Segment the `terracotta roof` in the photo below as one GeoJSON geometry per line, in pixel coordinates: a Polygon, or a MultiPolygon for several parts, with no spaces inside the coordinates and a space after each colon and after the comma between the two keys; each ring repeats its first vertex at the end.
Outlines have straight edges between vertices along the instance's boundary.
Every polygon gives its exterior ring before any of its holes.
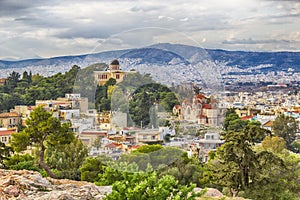
{"type": "Polygon", "coordinates": [[[19,116],[21,115],[16,112],[5,112],[7,113],[2,113],[0,114],[0,118],[15,117],[21,117],[19,116]]]}
{"type": "Polygon", "coordinates": [[[241,117],[241,120],[246,121],[246,120],[250,120],[254,117],[251,115],[249,116],[245,116],[241,117]]]}
{"type": "Polygon", "coordinates": [[[0,84],[4,84],[6,80],[6,78],[0,78],[0,84]]]}
{"type": "Polygon", "coordinates": [[[0,136],[5,136],[10,135],[17,132],[14,131],[16,130],[0,130],[0,136]]]}
{"type": "Polygon", "coordinates": [[[203,104],[203,108],[207,109],[211,109],[212,107],[212,105],[210,104],[203,104]]]}
{"type": "Polygon", "coordinates": [[[124,127],[123,130],[139,130],[139,128],[135,127],[124,127]]]}
{"type": "Polygon", "coordinates": [[[182,108],[180,107],[182,106],[178,105],[173,106],[177,109],[182,108]]]}
{"type": "Polygon", "coordinates": [[[264,124],[262,125],[265,127],[272,127],[273,123],[273,121],[269,121],[271,120],[268,121],[264,124]]]}
{"type": "Polygon", "coordinates": [[[194,96],[194,98],[201,99],[206,99],[205,95],[201,94],[198,94],[194,96]]]}
{"type": "Polygon", "coordinates": [[[105,145],[105,147],[110,148],[119,148],[123,145],[122,144],[112,143],[105,145]]]}
{"type": "Polygon", "coordinates": [[[33,110],[35,107],[36,106],[28,106],[28,110],[33,110]]]}
{"type": "Polygon", "coordinates": [[[140,145],[134,145],[130,148],[133,149],[137,149],[142,146],[140,145]]]}
{"type": "Polygon", "coordinates": [[[185,104],[189,104],[189,100],[187,99],[186,99],[182,102],[185,104]]]}
{"type": "Polygon", "coordinates": [[[193,103],[198,104],[202,102],[198,99],[197,99],[193,101],[195,102],[193,103]]]}
{"type": "Polygon", "coordinates": [[[213,99],[212,100],[211,98],[210,103],[217,103],[217,100],[213,99]]]}

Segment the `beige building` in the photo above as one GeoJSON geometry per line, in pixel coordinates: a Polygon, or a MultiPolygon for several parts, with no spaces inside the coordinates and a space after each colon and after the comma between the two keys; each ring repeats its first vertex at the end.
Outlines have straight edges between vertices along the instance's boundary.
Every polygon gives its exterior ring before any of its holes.
{"type": "Polygon", "coordinates": [[[22,125],[25,126],[26,126],[26,120],[30,115],[30,114],[33,110],[36,107],[34,106],[18,105],[19,106],[15,106],[15,108],[10,112],[17,112],[19,115],[20,113],[22,125]]]}
{"type": "Polygon", "coordinates": [[[11,141],[12,135],[12,134],[16,133],[15,130],[9,130],[1,128],[0,129],[0,142],[1,142],[5,144],[9,143],[10,139],[11,141]]]}
{"type": "Polygon", "coordinates": [[[8,79],[6,78],[0,78],[0,85],[4,85],[6,80],[8,79]]]}
{"type": "Polygon", "coordinates": [[[148,130],[142,130],[135,133],[136,141],[136,143],[142,143],[151,144],[162,143],[163,141],[163,134],[157,129],[150,129],[148,130]]]}
{"type": "Polygon", "coordinates": [[[60,102],[64,102],[68,104],[69,104],[72,109],[79,109],[80,111],[80,113],[86,113],[88,110],[88,98],[84,97],[80,97],[82,96],[79,94],[65,94],[65,98],[57,98],[57,101],[60,102]]]}
{"type": "Polygon", "coordinates": [[[107,138],[107,131],[91,130],[86,130],[84,131],[79,134],[79,138],[82,142],[84,144],[89,147],[93,146],[93,145],[98,138],[101,140],[103,138],[107,138]]]}
{"type": "Polygon", "coordinates": [[[18,126],[20,123],[21,125],[21,115],[19,113],[15,112],[8,112],[4,113],[1,113],[0,116],[0,127],[5,128],[14,128],[18,126]]]}
{"type": "Polygon", "coordinates": [[[71,110],[71,109],[75,110],[79,110],[80,113],[86,113],[88,110],[88,98],[82,97],[81,98],[80,94],[65,94],[65,97],[63,98],[57,98],[57,100],[36,100],[35,104],[37,105],[35,106],[40,106],[41,104],[45,110],[53,112],[53,115],[56,116],[55,112],[59,112],[61,110],[71,110]]]}
{"type": "Polygon", "coordinates": [[[99,126],[101,130],[110,130],[112,129],[110,121],[111,117],[111,112],[102,112],[98,114],[97,119],[99,126]]]}
{"type": "Polygon", "coordinates": [[[207,162],[208,160],[208,155],[210,151],[214,151],[224,143],[225,142],[221,140],[220,137],[219,133],[211,133],[209,132],[205,134],[203,139],[195,140],[194,143],[195,145],[191,147],[191,150],[193,154],[196,154],[199,159],[200,162],[207,162]]]}
{"type": "Polygon", "coordinates": [[[135,73],[135,71],[124,71],[120,68],[119,63],[119,61],[115,59],[115,60],[112,61],[109,67],[109,69],[107,69],[104,71],[94,71],[95,80],[97,80],[98,85],[103,85],[111,78],[115,79],[117,83],[121,82],[126,75],[126,74],[131,73],[135,73]]]}

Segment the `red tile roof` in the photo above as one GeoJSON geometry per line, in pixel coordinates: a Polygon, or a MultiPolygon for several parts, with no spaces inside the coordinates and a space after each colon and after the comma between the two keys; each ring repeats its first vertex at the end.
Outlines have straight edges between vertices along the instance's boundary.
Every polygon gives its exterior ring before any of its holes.
{"type": "Polygon", "coordinates": [[[4,84],[6,80],[6,78],[0,78],[0,84],[4,84]]]}
{"type": "Polygon", "coordinates": [[[252,115],[250,116],[245,116],[241,117],[241,120],[246,121],[246,120],[250,120],[254,117],[252,115]]]}
{"type": "Polygon", "coordinates": [[[7,113],[2,113],[0,114],[0,118],[17,117],[21,117],[19,116],[21,115],[16,112],[5,112],[7,113]]]}
{"type": "Polygon", "coordinates": [[[80,134],[87,135],[92,135],[103,136],[107,136],[107,132],[105,131],[84,131],[80,134]]]}
{"type": "Polygon", "coordinates": [[[112,143],[108,144],[104,147],[111,148],[119,148],[123,145],[122,144],[112,143]]]}
{"type": "Polygon", "coordinates": [[[180,107],[182,106],[178,105],[173,106],[177,109],[182,108],[180,107]]]}
{"type": "Polygon", "coordinates": [[[124,127],[123,130],[139,130],[139,128],[135,127],[124,127]]]}
{"type": "Polygon", "coordinates": [[[262,125],[265,127],[272,127],[273,123],[273,121],[269,121],[271,120],[268,121],[264,124],[262,125]]]}
{"type": "Polygon", "coordinates": [[[212,107],[212,105],[210,104],[203,104],[203,106],[202,107],[206,109],[211,109],[212,107]]]}
{"type": "Polygon", "coordinates": [[[10,135],[17,132],[14,131],[16,130],[0,130],[0,136],[5,136],[10,135]]]}
{"type": "Polygon", "coordinates": [[[130,148],[133,149],[137,149],[142,146],[140,145],[134,145],[130,148]]]}
{"type": "Polygon", "coordinates": [[[206,99],[205,95],[201,94],[198,94],[194,96],[194,98],[201,99],[206,99]]]}
{"type": "Polygon", "coordinates": [[[189,100],[187,99],[186,99],[182,102],[185,104],[189,104],[189,100]]]}

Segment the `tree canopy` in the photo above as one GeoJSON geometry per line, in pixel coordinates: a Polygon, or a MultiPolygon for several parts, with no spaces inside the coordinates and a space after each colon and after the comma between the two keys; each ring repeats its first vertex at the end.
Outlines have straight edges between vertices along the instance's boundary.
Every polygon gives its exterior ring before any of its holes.
{"type": "Polygon", "coordinates": [[[5,161],[9,160],[9,158],[11,154],[12,152],[13,154],[13,151],[11,147],[7,146],[3,143],[0,140],[0,168],[4,168],[5,166],[5,161]]]}
{"type": "Polygon", "coordinates": [[[27,125],[25,129],[18,133],[13,135],[12,140],[12,145],[17,152],[24,150],[29,146],[34,146],[38,152],[39,163],[40,167],[44,169],[50,177],[55,177],[54,173],[50,170],[49,166],[45,162],[45,151],[48,147],[52,147],[59,148],[63,146],[61,145],[68,144],[74,140],[74,133],[70,132],[69,128],[70,124],[65,123],[63,124],[56,118],[53,117],[51,113],[44,110],[42,106],[37,106],[30,115],[26,122],[27,125]]]}
{"type": "MultiPolygon", "coordinates": [[[[283,154],[285,147],[285,140],[276,136],[271,136],[270,132],[260,127],[260,124],[255,122],[242,122],[231,113],[227,115],[227,131],[221,134],[224,144],[218,148],[216,152],[210,154],[211,159],[208,164],[208,169],[205,173],[209,180],[216,186],[220,186],[224,189],[227,189],[232,196],[236,196],[240,194],[245,197],[253,199],[281,199],[288,196],[288,199],[293,199],[299,192],[299,188],[295,186],[295,183],[299,182],[299,176],[291,177],[291,173],[286,169],[295,167],[294,161],[290,162],[283,154]],[[290,184],[289,188],[286,188],[283,183],[290,184]],[[262,146],[256,144],[262,140],[262,146]]],[[[298,174],[300,169],[295,169],[298,174]]]]}
{"type": "Polygon", "coordinates": [[[294,117],[286,116],[282,114],[283,115],[279,115],[275,120],[272,126],[273,131],[276,136],[282,137],[285,141],[288,149],[293,151],[295,149],[292,147],[292,143],[295,141],[296,135],[296,133],[298,125],[294,117]]]}
{"type": "Polygon", "coordinates": [[[173,107],[179,103],[178,99],[174,93],[167,87],[157,83],[152,83],[150,84],[144,85],[138,88],[131,96],[129,104],[129,112],[132,119],[136,125],[140,125],[141,123],[145,126],[150,124],[155,126],[157,123],[157,117],[153,116],[158,109],[160,104],[164,110],[171,113],[173,107]]]}
{"type": "Polygon", "coordinates": [[[43,77],[38,74],[32,75],[32,73],[25,71],[22,76],[18,73],[13,71],[7,78],[5,82],[3,87],[0,87],[0,112],[7,111],[12,108],[16,105],[34,105],[36,100],[55,99],[59,97],[63,97],[67,93],[72,93],[77,73],[81,68],[75,65],[65,74],[59,73],[49,77],[43,77]]]}

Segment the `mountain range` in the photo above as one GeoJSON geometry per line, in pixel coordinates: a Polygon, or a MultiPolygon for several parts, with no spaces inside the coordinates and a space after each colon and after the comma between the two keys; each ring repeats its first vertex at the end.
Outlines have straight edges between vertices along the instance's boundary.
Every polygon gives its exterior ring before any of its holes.
{"type": "MultiPolygon", "coordinates": [[[[0,60],[1,77],[5,77],[13,71],[21,72],[25,70],[47,76],[60,72],[64,72],[70,69],[73,65],[77,65],[83,68],[95,63],[108,63],[114,59],[118,59],[122,68],[126,70],[135,69],[143,73],[149,73],[153,76],[159,76],[157,79],[162,81],[169,78],[172,74],[172,82],[191,81],[201,81],[204,77],[208,80],[214,81],[221,78],[225,75],[252,75],[273,72],[289,72],[296,73],[300,72],[300,52],[257,52],[235,51],[230,51],[218,49],[206,49],[194,46],[190,46],[181,44],[160,43],[142,48],[137,48],[122,50],[109,51],[83,55],[65,56],[41,59],[32,59],[16,61],[10,61],[0,60]]],[[[164,81],[169,84],[171,81],[164,81]]]]}

